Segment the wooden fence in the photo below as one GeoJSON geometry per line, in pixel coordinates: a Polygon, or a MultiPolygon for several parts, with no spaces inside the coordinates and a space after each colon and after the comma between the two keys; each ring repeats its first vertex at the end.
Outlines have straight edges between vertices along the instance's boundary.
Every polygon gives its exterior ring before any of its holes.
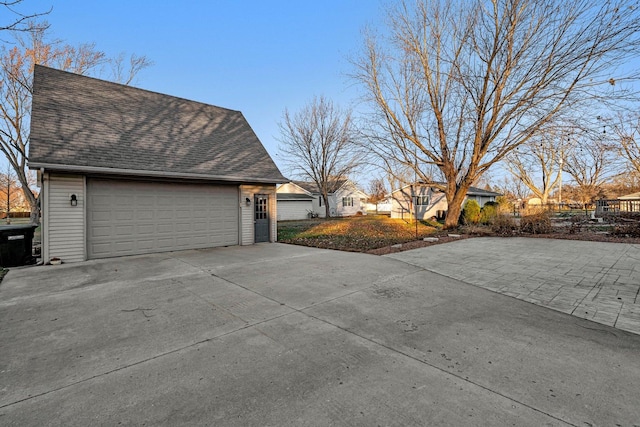
{"type": "MultiPolygon", "coordinates": [[[[30,212],[10,212],[9,216],[11,217],[9,218],[29,218],[30,216],[30,212]]],[[[1,214],[0,212],[0,219],[4,219],[8,216],[6,212],[2,212],[1,214]]]]}

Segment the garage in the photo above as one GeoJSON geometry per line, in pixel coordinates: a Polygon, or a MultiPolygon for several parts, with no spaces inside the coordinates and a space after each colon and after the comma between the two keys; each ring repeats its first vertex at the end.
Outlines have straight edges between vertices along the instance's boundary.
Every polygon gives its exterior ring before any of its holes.
{"type": "Polygon", "coordinates": [[[241,112],[36,65],[34,69],[34,80],[29,151],[29,167],[37,172],[41,210],[42,262],[70,263],[92,259],[225,246],[273,242],[277,239],[276,185],[287,182],[241,112]]]}
{"type": "Polygon", "coordinates": [[[238,245],[238,186],[227,185],[184,184],[87,178],[87,255],[90,259],[158,252],[234,245],[238,245]]]}
{"type": "Polygon", "coordinates": [[[279,193],[277,195],[277,217],[278,221],[297,220],[305,219],[309,218],[313,211],[313,197],[309,195],[303,194],[279,193]]]}
{"type": "Polygon", "coordinates": [[[314,196],[306,190],[293,182],[289,182],[281,185],[277,188],[277,217],[278,221],[283,220],[300,220],[309,218],[314,213],[313,206],[314,196]]]}

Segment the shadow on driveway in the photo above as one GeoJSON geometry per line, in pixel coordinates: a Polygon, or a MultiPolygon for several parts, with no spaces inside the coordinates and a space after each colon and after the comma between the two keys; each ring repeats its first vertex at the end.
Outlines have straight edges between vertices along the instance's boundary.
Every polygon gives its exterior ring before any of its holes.
{"type": "Polygon", "coordinates": [[[637,399],[640,382],[640,336],[497,294],[392,258],[275,244],[260,245],[170,253],[11,270],[0,286],[0,423],[4,425],[239,425],[595,425],[632,424],[640,419],[637,399]]]}

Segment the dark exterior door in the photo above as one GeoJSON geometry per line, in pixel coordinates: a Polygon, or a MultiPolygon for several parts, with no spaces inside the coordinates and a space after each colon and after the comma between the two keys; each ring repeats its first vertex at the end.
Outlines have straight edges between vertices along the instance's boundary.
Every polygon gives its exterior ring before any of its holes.
{"type": "Polygon", "coordinates": [[[255,213],[254,220],[255,228],[254,235],[255,243],[262,242],[270,242],[269,235],[269,215],[268,210],[269,200],[268,195],[254,195],[254,201],[255,213]]]}

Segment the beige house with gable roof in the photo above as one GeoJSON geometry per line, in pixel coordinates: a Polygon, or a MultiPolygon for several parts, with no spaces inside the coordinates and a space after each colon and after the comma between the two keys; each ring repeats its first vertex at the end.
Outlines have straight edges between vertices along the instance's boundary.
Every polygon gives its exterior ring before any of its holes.
{"type": "Polygon", "coordinates": [[[275,241],[277,237],[276,185],[286,181],[241,112],[139,89],[41,66],[35,66],[28,167],[38,172],[38,182],[41,189],[42,251],[45,262],[55,257],[67,262],[98,258],[275,241]]]}

